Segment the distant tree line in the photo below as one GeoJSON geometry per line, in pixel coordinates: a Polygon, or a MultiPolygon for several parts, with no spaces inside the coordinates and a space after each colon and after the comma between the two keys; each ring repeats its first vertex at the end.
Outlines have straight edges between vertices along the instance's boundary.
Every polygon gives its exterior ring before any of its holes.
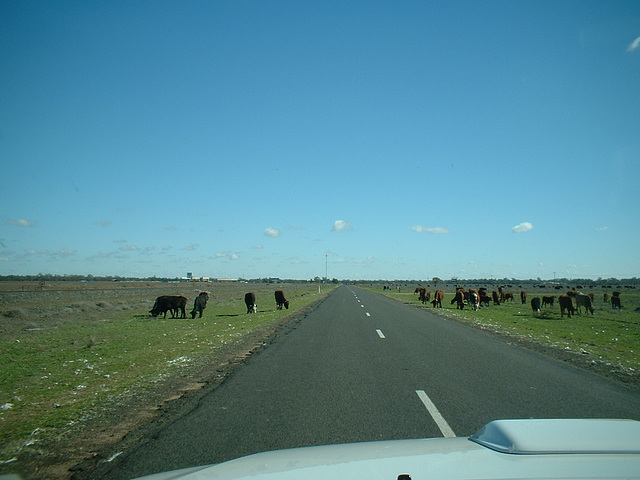
{"type": "MultiPolygon", "coordinates": [[[[309,280],[283,279],[276,277],[270,277],[254,279],[247,279],[239,278],[238,281],[249,283],[267,283],[271,284],[284,283],[329,283],[336,284],[340,283],[359,284],[392,284],[399,285],[418,284],[481,285],[485,284],[496,285],[579,285],[586,287],[592,287],[604,285],[640,285],[640,278],[636,277],[628,278],[600,278],[596,280],[584,278],[557,278],[544,280],[540,278],[534,279],[496,278],[462,279],[457,278],[443,279],[436,277],[429,279],[418,279],[388,280],[382,279],[370,280],[330,279],[317,276],[309,280]]],[[[116,281],[129,282],[134,281],[161,282],[180,281],[181,277],[126,277],[114,275],[103,276],[46,274],[40,273],[36,275],[0,275],[0,281],[32,281],[43,282],[66,281],[116,281]]]]}
{"type": "Polygon", "coordinates": [[[171,278],[152,276],[154,277],[133,277],[111,276],[95,276],[90,274],[86,275],[71,275],[49,274],[43,274],[41,273],[36,275],[6,275],[0,276],[0,281],[36,281],[40,282],[69,281],[139,281],[154,281],[158,282],[167,281],[175,281],[180,279],[177,277],[171,278]]]}

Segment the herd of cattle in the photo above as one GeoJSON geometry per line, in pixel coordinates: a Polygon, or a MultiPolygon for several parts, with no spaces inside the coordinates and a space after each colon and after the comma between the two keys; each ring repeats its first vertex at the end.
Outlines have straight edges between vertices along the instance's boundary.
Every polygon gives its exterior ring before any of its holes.
{"type": "MultiPolygon", "coordinates": [[[[486,288],[472,289],[465,289],[461,287],[456,287],[456,291],[450,305],[456,304],[456,309],[463,309],[465,305],[469,305],[476,311],[483,307],[488,307],[492,301],[495,306],[508,301],[514,302],[514,295],[510,292],[505,292],[501,286],[489,295],[486,288]]],[[[569,319],[576,311],[580,314],[582,308],[594,315],[594,293],[584,294],[574,289],[558,297],[558,302],[562,318],[566,312],[569,319]]],[[[423,287],[417,287],[413,292],[419,294],[419,299],[423,304],[430,303],[435,307],[442,308],[442,303],[444,299],[444,290],[436,290],[431,301],[431,291],[423,287]]],[[[535,297],[529,300],[534,314],[540,313],[542,308],[548,306],[553,307],[556,296],[543,296],[542,299],[535,297]]],[[[610,299],[612,308],[621,309],[620,292],[613,291],[611,297],[606,293],[602,294],[605,304],[610,299]]],[[[520,291],[521,304],[527,304],[527,291],[520,291]]]]}
{"type": "MultiPolygon", "coordinates": [[[[165,319],[168,311],[171,313],[172,318],[186,318],[186,312],[187,298],[183,296],[158,296],[150,313],[154,317],[163,314],[165,319]]],[[[200,318],[202,318],[204,310],[209,299],[208,292],[202,292],[195,298],[193,310],[190,313],[193,320],[198,313],[200,318]]],[[[256,297],[252,291],[245,294],[244,299],[247,309],[247,313],[257,313],[256,297]]],[[[281,310],[283,306],[288,310],[290,302],[286,299],[282,290],[277,290],[274,295],[277,309],[281,310]]]]}

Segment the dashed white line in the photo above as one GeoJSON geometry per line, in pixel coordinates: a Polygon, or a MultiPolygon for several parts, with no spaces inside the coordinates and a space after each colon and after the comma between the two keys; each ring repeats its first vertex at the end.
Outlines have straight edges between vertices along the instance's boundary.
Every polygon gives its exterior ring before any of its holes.
{"type": "Polygon", "coordinates": [[[385,339],[386,338],[383,333],[380,329],[376,329],[376,331],[378,335],[381,339],[385,339]]]}
{"type": "Polygon", "coordinates": [[[360,305],[362,309],[363,307],[364,309],[364,305],[360,305]]]}
{"type": "Polygon", "coordinates": [[[424,390],[416,390],[417,395],[423,403],[438,426],[440,430],[445,438],[452,438],[457,436],[455,434],[447,422],[437,409],[435,405],[427,395],[424,390]]]}
{"type": "Polygon", "coordinates": [[[369,312],[366,312],[366,314],[369,318],[371,316],[369,312]]]}

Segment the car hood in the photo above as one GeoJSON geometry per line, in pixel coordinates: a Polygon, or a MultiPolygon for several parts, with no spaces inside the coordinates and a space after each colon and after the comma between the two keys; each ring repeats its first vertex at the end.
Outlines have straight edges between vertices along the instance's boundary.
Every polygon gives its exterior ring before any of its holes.
{"type": "Polygon", "coordinates": [[[640,422],[628,420],[501,420],[488,424],[470,437],[383,441],[299,448],[260,453],[216,465],[192,468],[142,477],[146,480],[168,480],[172,479],[195,480],[291,480],[295,479],[334,480],[338,478],[350,478],[371,480],[422,479],[494,479],[607,478],[640,478],[640,422]]]}

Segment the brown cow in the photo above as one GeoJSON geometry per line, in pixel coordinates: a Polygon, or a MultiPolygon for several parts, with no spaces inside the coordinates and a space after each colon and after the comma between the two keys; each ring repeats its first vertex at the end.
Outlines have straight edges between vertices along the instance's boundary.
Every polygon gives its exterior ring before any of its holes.
{"type": "Polygon", "coordinates": [[[526,304],[527,296],[527,292],[525,291],[521,291],[520,294],[521,302],[522,304],[526,304]]]}
{"type": "Polygon", "coordinates": [[[561,295],[559,298],[559,302],[561,313],[561,317],[563,317],[565,309],[567,311],[568,318],[571,318],[571,314],[575,312],[571,296],[567,295],[561,295]]]}
{"type": "Polygon", "coordinates": [[[580,294],[575,296],[576,305],[579,313],[581,313],[581,307],[585,307],[586,311],[589,311],[593,316],[594,310],[591,299],[588,295],[580,294]]]}
{"type": "Polygon", "coordinates": [[[444,299],[444,294],[443,290],[437,290],[434,294],[434,298],[431,302],[434,308],[435,307],[442,308],[442,302],[444,299]]]}
{"type": "Polygon", "coordinates": [[[427,303],[430,299],[430,291],[423,287],[419,287],[415,290],[419,292],[419,299],[423,304],[427,303]]]}
{"type": "Polygon", "coordinates": [[[455,301],[456,305],[456,309],[461,309],[461,311],[464,307],[464,293],[463,289],[457,289],[454,297],[450,302],[452,305],[455,301]]]}

